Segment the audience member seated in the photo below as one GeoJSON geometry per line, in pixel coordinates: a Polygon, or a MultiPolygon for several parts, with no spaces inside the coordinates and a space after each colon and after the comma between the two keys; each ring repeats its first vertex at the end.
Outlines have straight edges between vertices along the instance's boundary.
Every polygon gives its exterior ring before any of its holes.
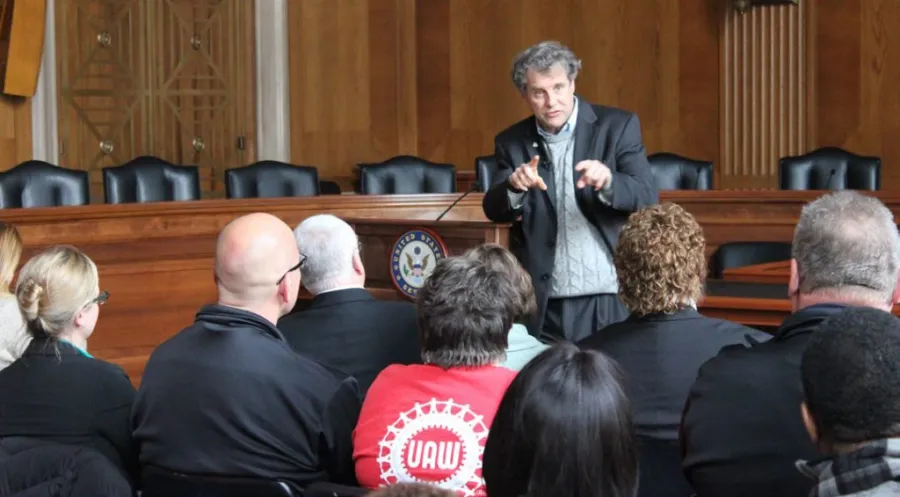
{"type": "Polygon", "coordinates": [[[802,357],[801,370],[805,400],[801,408],[804,424],[822,456],[816,460],[798,462],[798,469],[817,482],[811,496],[850,496],[867,497],[900,495],[900,321],[888,312],[867,308],[850,308],[826,321],[810,339],[802,357]]]}
{"type": "Polygon", "coordinates": [[[467,258],[445,258],[437,263],[433,272],[419,291],[416,304],[424,365],[391,365],[379,375],[368,392],[354,435],[354,456],[357,476],[361,485],[368,488],[410,482],[431,483],[456,492],[461,496],[485,497],[480,458],[493,417],[502,396],[516,372],[500,366],[505,358],[508,331],[512,324],[511,302],[518,300],[518,291],[513,282],[481,261],[467,258]]]}
{"type": "Polygon", "coordinates": [[[9,437],[26,437],[63,444],[92,448],[102,454],[133,482],[137,482],[138,466],[130,428],[130,415],[135,393],[134,388],[124,371],[119,367],[92,357],[88,351],[88,342],[99,318],[99,308],[108,298],[108,293],[100,291],[97,267],[91,259],[73,247],[61,246],[45,250],[28,261],[20,271],[16,288],[16,296],[32,340],[21,357],[0,373],[0,440],[9,437]]]}
{"type": "Polygon", "coordinates": [[[454,492],[431,485],[416,483],[407,483],[388,486],[366,494],[369,497],[457,497],[454,492]]]}
{"type": "Polygon", "coordinates": [[[797,411],[803,397],[800,367],[802,353],[822,322],[849,306],[869,307],[890,311],[897,298],[900,238],[891,212],[876,199],[850,191],[842,191],[821,197],[803,208],[794,234],[790,275],[789,296],[794,311],[783,323],[772,340],[749,348],[738,345],[724,348],[719,355],[701,367],[688,399],[682,424],[683,466],[698,497],[740,497],[745,496],[792,497],[809,495],[812,481],[800,475],[795,468],[795,460],[814,458],[816,453],[797,411]]]}
{"type": "Polygon", "coordinates": [[[131,497],[133,493],[130,484],[115,466],[105,456],[90,448],[48,442],[22,437],[9,437],[0,440],[0,496],[26,497],[30,496],[113,497],[131,497]]]}
{"type": "Polygon", "coordinates": [[[17,229],[13,226],[0,222],[0,372],[21,356],[32,339],[26,328],[16,297],[9,291],[22,254],[23,246],[21,237],[17,229]]]}
{"type": "Polygon", "coordinates": [[[570,343],[561,343],[542,353],[523,368],[504,395],[491,428],[483,458],[483,471],[489,497],[613,497],[634,497],[638,482],[637,449],[635,444],[631,406],[624,390],[622,373],[615,361],[596,351],[581,351],[570,343]]]}
{"type": "Polygon", "coordinates": [[[148,361],[133,411],[134,436],[140,450],[140,461],[145,473],[157,468],[191,474],[258,478],[287,481],[299,489],[315,481],[355,484],[352,461],[351,433],[358,416],[359,398],[355,379],[332,372],[314,361],[294,353],[274,324],[294,306],[300,285],[299,270],[306,258],[300,253],[290,228],[273,215],[257,213],[243,216],[229,223],[218,236],[215,258],[215,276],[219,302],[200,309],[193,324],[159,346],[148,361]]]}
{"type": "Polygon", "coordinates": [[[494,244],[484,244],[468,251],[465,256],[483,261],[493,270],[499,272],[515,284],[518,291],[518,299],[515,303],[513,317],[514,323],[511,328],[508,337],[508,345],[506,351],[506,359],[502,365],[510,369],[519,370],[529,361],[546,349],[548,345],[542,343],[528,333],[525,323],[536,311],[536,302],[531,278],[512,253],[502,246],[494,244]]]}
{"type": "Polygon", "coordinates": [[[288,343],[298,352],[353,376],[358,381],[360,392],[364,395],[377,375],[390,364],[416,364],[421,362],[415,308],[412,303],[376,300],[364,289],[366,272],[361,259],[358,237],[348,224],[333,215],[317,215],[306,219],[295,230],[296,239],[307,258],[301,270],[303,286],[315,297],[309,307],[302,311],[290,314],[279,321],[278,326],[288,343]]]}
{"type": "Polygon", "coordinates": [[[692,493],[682,473],[678,434],[683,408],[690,388],[701,365],[717,354],[722,347],[735,344],[747,344],[747,340],[766,341],[769,335],[728,321],[706,317],[697,312],[696,303],[701,297],[706,274],[705,241],[702,228],[692,215],[676,204],[668,203],[649,207],[632,214],[621,232],[614,256],[620,298],[631,314],[625,321],[607,326],[579,344],[584,348],[599,350],[614,358],[623,368],[635,411],[636,432],[641,445],[641,482],[639,495],[659,497],[670,496],[688,496],[692,493]]]}

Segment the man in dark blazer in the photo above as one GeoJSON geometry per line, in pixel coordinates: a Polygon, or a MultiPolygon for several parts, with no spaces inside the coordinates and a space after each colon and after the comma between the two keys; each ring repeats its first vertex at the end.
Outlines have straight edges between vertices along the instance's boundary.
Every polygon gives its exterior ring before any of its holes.
{"type": "Polygon", "coordinates": [[[495,154],[499,168],[482,203],[486,216],[495,222],[514,223],[512,248],[533,277],[538,304],[536,318],[529,326],[530,332],[547,340],[560,339],[579,341],[606,325],[624,319],[627,313],[616,296],[617,285],[612,256],[620,229],[630,213],[658,201],[657,190],[646,157],[637,115],[618,109],[593,105],[575,95],[575,82],[581,63],[569,49],[556,42],[542,42],[521,52],[513,61],[512,80],[534,115],[499,133],[495,140],[495,154]]]}
{"type": "Polygon", "coordinates": [[[729,346],[701,367],[688,396],[681,427],[684,472],[698,497],[790,497],[808,495],[816,482],[796,469],[796,461],[818,458],[818,454],[802,421],[800,406],[804,399],[800,365],[807,344],[826,320],[848,307],[870,307],[889,312],[899,299],[900,239],[892,212],[877,199],[850,191],[841,191],[821,197],[803,208],[794,235],[788,292],[793,310],[770,341],[749,347],[729,346]]]}
{"type": "Polygon", "coordinates": [[[294,231],[301,252],[308,258],[301,270],[303,285],[315,298],[305,310],[283,317],[277,324],[287,341],[297,352],[355,377],[363,396],[380,371],[392,364],[420,364],[421,360],[415,307],[412,303],[377,300],[364,289],[365,269],[362,263],[357,235],[347,223],[332,215],[317,215],[304,220],[294,231]]]}

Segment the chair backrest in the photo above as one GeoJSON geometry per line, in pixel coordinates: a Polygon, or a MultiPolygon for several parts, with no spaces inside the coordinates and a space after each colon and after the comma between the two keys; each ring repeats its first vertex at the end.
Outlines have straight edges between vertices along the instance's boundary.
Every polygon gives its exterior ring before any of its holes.
{"type": "Polygon", "coordinates": [[[492,155],[488,156],[480,156],[475,158],[476,180],[481,192],[487,192],[492,185],[493,178],[498,168],[498,163],[495,156],[492,155]]]}
{"type": "Polygon", "coordinates": [[[238,477],[191,475],[169,471],[159,468],[144,468],[142,476],[142,497],[295,497],[301,494],[292,490],[287,483],[280,481],[238,477]]]}
{"type": "Polygon", "coordinates": [[[779,187],[783,190],[838,190],[847,189],[875,191],[880,189],[880,177],[881,161],[879,157],[857,155],[837,147],[824,147],[802,155],[785,157],[779,160],[779,187]]]}
{"type": "Polygon", "coordinates": [[[434,163],[421,158],[410,156],[397,156],[381,163],[363,164],[358,164],[360,183],[360,192],[364,194],[409,194],[432,193],[456,193],[456,169],[454,165],[434,163]]]}
{"type": "Polygon", "coordinates": [[[651,155],[647,158],[659,190],[711,190],[713,183],[713,162],[692,159],[675,154],[662,152],[651,155]]]}
{"type": "Polygon", "coordinates": [[[66,495],[81,496],[129,497],[133,495],[131,486],[122,473],[106,456],[95,450],[87,447],[60,444],[23,437],[5,437],[0,442],[0,495],[33,496],[66,495]]]}
{"type": "Polygon", "coordinates": [[[226,198],[260,198],[314,196],[319,194],[318,170],[311,166],[299,166],[277,161],[265,160],[246,166],[229,169],[225,171],[226,198]]]}
{"type": "Polygon", "coordinates": [[[321,195],[339,195],[342,193],[340,185],[337,182],[325,180],[319,180],[319,191],[321,195]]]}
{"type": "Polygon", "coordinates": [[[87,205],[90,201],[88,172],[61,168],[42,161],[31,160],[22,163],[5,172],[0,172],[0,208],[67,206],[87,205]]]}
{"type": "Polygon", "coordinates": [[[726,269],[770,262],[791,260],[791,243],[783,242],[729,242],[721,245],[717,248],[710,261],[709,278],[718,279],[722,277],[722,272],[726,269]]]}
{"type": "Polygon", "coordinates": [[[175,165],[156,157],[140,156],[120,166],[103,168],[104,197],[107,204],[158,202],[163,201],[187,201],[200,199],[199,172],[197,166],[183,166],[175,165]]]}
{"type": "Polygon", "coordinates": [[[304,497],[363,497],[371,491],[368,489],[323,482],[311,484],[304,491],[304,497]]]}

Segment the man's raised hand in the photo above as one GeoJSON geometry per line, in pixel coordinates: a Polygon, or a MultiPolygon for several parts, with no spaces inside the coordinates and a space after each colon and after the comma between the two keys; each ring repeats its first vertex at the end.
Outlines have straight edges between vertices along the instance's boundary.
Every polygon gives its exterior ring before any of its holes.
{"type": "Polygon", "coordinates": [[[509,179],[509,183],[512,188],[517,191],[522,192],[526,191],[532,188],[538,188],[545,191],[547,187],[537,170],[540,159],[539,155],[535,155],[530,162],[520,165],[511,175],[509,179]]]}

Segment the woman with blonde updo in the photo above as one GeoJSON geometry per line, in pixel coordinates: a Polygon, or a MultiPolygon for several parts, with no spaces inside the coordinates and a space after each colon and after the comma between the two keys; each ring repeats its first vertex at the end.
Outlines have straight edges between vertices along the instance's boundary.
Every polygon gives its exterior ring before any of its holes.
{"type": "Polygon", "coordinates": [[[0,222],[0,372],[21,356],[31,340],[31,337],[27,331],[15,296],[9,290],[22,254],[23,246],[21,237],[17,230],[14,226],[0,222]]]}
{"type": "Polygon", "coordinates": [[[16,296],[32,340],[20,358],[0,373],[0,439],[7,437],[28,437],[70,445],[89,447],[102,453],[130,478],[137,474],[137,460],[131,436],[130,411],[136,391],[122,368],[92,357],[88,352],[88,341],[98,320],[100,306],[107,301],[109,294],[100,290],[97,267],[91,259],[74,247],[58,246],[46,250],[29,260],[21,270],[16,287],[16,296]]]}

